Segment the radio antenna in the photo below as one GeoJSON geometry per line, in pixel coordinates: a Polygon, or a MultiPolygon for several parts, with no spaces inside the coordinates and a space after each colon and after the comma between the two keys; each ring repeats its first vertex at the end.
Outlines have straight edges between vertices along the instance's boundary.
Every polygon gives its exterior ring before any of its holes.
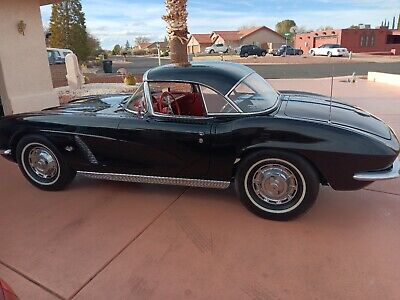
{"type": "Polygon", "coordinates": [[[332,68],[331,69],[331,79],[330,96],[329,113],[329,122],[331,125],[332,121],[332,109],[333,95],[334,77],[334,72],[335,70],[334,65],[331,61],[332,68]]]}

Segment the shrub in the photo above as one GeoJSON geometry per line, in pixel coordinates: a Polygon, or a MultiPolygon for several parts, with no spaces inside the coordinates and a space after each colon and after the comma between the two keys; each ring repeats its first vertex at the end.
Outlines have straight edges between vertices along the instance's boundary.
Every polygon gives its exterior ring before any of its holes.
{"type": "Polygon", "coordinates": [[[144,49],[136,49],[132,51],[132,55],[146,55],[147,53],[148,52],[144,49]]]}
{"type": "Polygon", "coordinates": [[[136,80],[135,76],[131,75],[133,74],[129,74],[127,75],[126,75],[124,79],[124,83],[127,85],[135,85],[137,81],[136,80]]]}

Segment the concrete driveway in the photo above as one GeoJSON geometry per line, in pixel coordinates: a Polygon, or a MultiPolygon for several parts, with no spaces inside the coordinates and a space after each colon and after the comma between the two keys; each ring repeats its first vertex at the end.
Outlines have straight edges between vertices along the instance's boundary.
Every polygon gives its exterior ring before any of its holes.
{"type": "MultiPolygon", "coordinates": [[[[0,277],[9,282],[21,299],[278,299],[399,299],[400,293],[400,180],[373,184],[366,189],[354,192],[336,192],[328,188],[322,188],[318,201],[309,213],[291,222],[282,223],[260,219],[248,212],[235,197],[233,190],[221,191],[174,187],[96,181],[78,177],[67,191],[53,193],[39,191],[27,183],[16,166],[2,159],[0,165],[0,277]]],[[[400,90],[389,86],[361,81],[355,84],[344,83],[338,78],[335,82],[335,95],[377,114],[400,133],[400,90]]],[[[301,89],[329,94],[329,79],[323,80],[281,80],[272,82],[278,89],[301,89]]]]}

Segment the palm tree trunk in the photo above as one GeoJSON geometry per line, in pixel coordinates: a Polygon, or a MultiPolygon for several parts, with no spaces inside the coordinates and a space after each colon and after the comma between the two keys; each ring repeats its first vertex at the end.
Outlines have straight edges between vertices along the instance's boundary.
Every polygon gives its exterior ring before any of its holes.
{"type": "Polygon", "coordinates": [[[162,17],[167,24],[167,33],[169,42],[170,50],[171,62],[180,66],[189,66],[187,48],[188,38],[187,19],[188,15],[187,10],[187,0],[165,0],[166,10],[166,15],[162,17]]]}

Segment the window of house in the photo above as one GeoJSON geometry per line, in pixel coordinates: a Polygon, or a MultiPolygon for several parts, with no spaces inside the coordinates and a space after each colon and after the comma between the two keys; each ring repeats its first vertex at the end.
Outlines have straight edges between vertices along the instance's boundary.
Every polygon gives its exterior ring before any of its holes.
{"type": "Polygon", "coordinates": [[[238,113],[238,112],[227,100],[227,99],[213,90],[207,87],[202,86],[200,87],[206,108],[208,113],[212,114],[225,113],[238,113]]]}
{"type": "Polygon", "coordinates": [[[363,35],[361,35],[360,40],[360,45],[361,47],[365,47],[365,36],[363,35]]]}

